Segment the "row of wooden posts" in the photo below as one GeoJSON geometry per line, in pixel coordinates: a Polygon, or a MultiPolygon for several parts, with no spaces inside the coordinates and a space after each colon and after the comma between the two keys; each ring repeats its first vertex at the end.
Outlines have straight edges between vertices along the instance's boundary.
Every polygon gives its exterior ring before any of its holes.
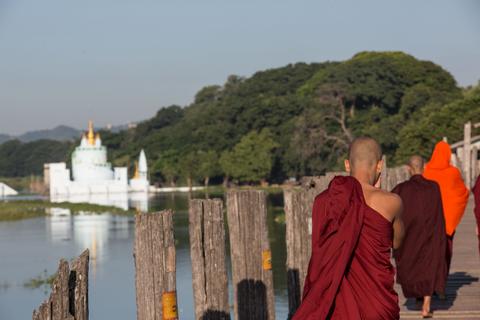
{"type": "MultiPolygon", "coordinates": [[[[267,215],[267,205],[266,192],[258,190],[229,190],[226,194],[226,212],[232,269],[233,299],[233,318],[240,320],[275,320],[273,279],[270,246],[266,221],[267,215]]],[[[136,214],[134,252],[137,316],[138,320],[165,320],[178,319],[176,287],[176,258],[173,223],[173,211],[167,210],[157,213],[136,214]]],[[[195,320],[230,319],[230,312],[227,269],[226,230],[223,201],[218,199],[208,200],[192,199],[189,203],[189,228],[195,320]]],[[[314,197],[325,189],[334,175],[343,173],[329,173],[325,176],[303,178],[301,187],[284,189],[284,202],[286,218],[287,261],[286,266],[288,283],[289,313],[293,314],[300,304],[304,280],[310,256],[311,212],[314,197]]],[[[69,266],[67,262],[62,260],[49,298],[33,314],[33,320],[88,320],[88,263],[89,255],[87,250],[69,266]]],[[[385,174],[384,186],[389,187],[408,178],[405,169],[388,169],[384,168],[385,174]]]]}

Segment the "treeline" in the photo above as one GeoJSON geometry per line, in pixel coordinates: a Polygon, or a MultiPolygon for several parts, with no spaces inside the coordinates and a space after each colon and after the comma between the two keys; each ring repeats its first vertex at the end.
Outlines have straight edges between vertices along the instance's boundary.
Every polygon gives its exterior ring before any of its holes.
{"type": "Polygon", "coordinates": [[[413,152],[428,157],[435,142],[445,136],[452,142],[462,139],[463,123],[468,120],[480,121],[480,88],[460,89],[451,75],[441,67],[429,61],[422,61],[401,52],[363,52],[346,61],[308,64],[299,63],[259,72],[248,78],[230,76],[222,86],[215,85],[202,88],[196,95],[193,103],[185,107],[173,106],[162,108],[154,117],[139,124],[136,128],[117,133],[103,132],[102,137],[110,152],[110,158],[114,164],[131,166],[142,148],[147,152],[152,181],[168,184],[233,180],[240,183],[281,182],[290,177],[319,174],[340,168],[349,143],[357,135],[371,135],[379,140],[391,163],[402,164],[413,152]]]}
{"type": "Polygon", "coordinates": [[[44,163],[55,162],[62,162],[67,160],[67,156],[74,145],[72,142],[63,142],[51,140],[39,140],[32,142],[24,143],[17,140],[12,140],[0,144],[0,177],[23,177],[31,175],[39,175],[43,174],[43,167],[44,163]]]}

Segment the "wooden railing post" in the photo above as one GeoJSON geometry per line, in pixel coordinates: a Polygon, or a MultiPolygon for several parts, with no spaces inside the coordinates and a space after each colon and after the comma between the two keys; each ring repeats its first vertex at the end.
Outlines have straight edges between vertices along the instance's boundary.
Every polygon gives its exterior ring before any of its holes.
{"type": "Polygon", "coordinates": [[[266,205],[266,195],[265,191],[247,190],[229,190],[227,194],[227,213],[230,241],[234,295],[234,306],[235,320],[275,320],[273,280],[270,249],[266,219],[267,212],[266,205]]]}
{"type": "Polygon", "coordinates": [[[32,320],[88,320],[89,316],[88,309],[88,281],[89,259],[89,252],[87,248],[77,259],[75,259],[69,267],[69,263],[61,258],[57,274],[52,284],[52,292],[48,300],[41,304],[37,310],[34,310],[32,320]]]}
{"type": "Polygon", "coordinates": [[[464,126],[464,134],[463,157],[463,168],[465,183],[470,189],[471,186],[471,182],[472,178],[471,173],[471,165],[472,167],[471,158],[471,140],[472,124],[470,120],[469,122],[465,123],[464,126]]]}
{"type": "Polygon", "coordinates": [[[189,201],[189,224],[190,250],[192,266],[192,276],[195,307],[195,320],[229,320],[230,318],[228,295],[228,283],[226,263],[226,249],[224,216],[222,200],[217,199],[209,200],[204,200],[194,199],[189,201]]]}
{"type": "Polygon", "coordinates": [[[300,304],[306,275],[311,254],[312,216],[312,208],[315,197],[327,188],[331,180],[336,175],[346,175],[345,171],[344,172],[328,173],[324,176],[310,177],[306,177],[302,178],[302,185],[298,188],[290,188],[284,190],[284,208],[286,217],[286,235],[287,257],[286,265],[287,267],[287,285],[289,305],[289,317],[293,316],[300,304]]]}
{"type": "Polygon", "coordinates": [[[170,210],[153,213],[137,214],[135,218],[135,234],[134,253],[136,290],[137,320],[171,320],[178,319],[176,288],[176,263],[173,226],[172,217],[174,213],[170,210]]]}
{"type": "Polygon", "coordinates": [[[478,151],[477,147],[472,147],[471,154],[471,183],[469,187],[472,189],[476,181],[476,179],[479,173],[478,162],[478,151]]]}

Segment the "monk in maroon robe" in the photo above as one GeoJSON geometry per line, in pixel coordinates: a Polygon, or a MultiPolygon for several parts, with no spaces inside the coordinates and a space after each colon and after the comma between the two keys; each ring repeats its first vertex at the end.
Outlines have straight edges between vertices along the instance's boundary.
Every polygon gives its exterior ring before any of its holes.
{"type": "Polygon", "coordinates": [[[331,182],[328,189],[317,196],[314,202],[312,216],[312,253],[305,284],[302,304],[293,316],[294,320],[310,319],[314,320],[333,319],[364,320],[399,319],[398,297],[393,287],[395,270],[390,261],[392,242],[396,247],[401,242],[402,226],[399,216],[402,209],[401,199],[396,195],[374,187],[378,182],[382,166],[380,145],[372,138],[357,138],[350,147],[349,159],[345,161],[346,170],[352,175],[347,177],[337,176],[331,182]]]}
{"type": "Polygon", "coordinates": [[[424,318],[433,316],[430,309],[431,297],[434,292],[444,294],[447,275],[446,250],[447,240],[445,232],[445,224],[440,189],[437,183],[426,179],[422,175],[424,168],[424,160],[417,155],[410,158],[408,167],[412,176],[409,180],[398,185],[392,191],[400,196],[404,207],[402,219],[405,229],[405,236],[401,247],[394,252],[397,269],[397,282],[401,284],[404,296],[408,298],[423,298],[422,314],[424,318]]]}
{"type": "Polygon", "coordinates": [[[475,203],[474,212],[476,219],[477,224],[476,231],[479,243],[479,253],[480,251],[480,175],[476,178],[476,182],[472,190],[472,191],[474,195],[474,201],[475,203]]]}

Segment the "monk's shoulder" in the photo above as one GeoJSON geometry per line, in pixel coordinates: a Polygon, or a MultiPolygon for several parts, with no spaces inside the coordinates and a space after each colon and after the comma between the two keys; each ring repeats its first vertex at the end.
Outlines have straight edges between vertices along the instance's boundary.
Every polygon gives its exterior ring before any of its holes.
{"type": "Polygon", "coordinates": [[[372,203],[375,209],[383,214],[385,214],[388,218],[392,219],[399,214],[402,210],[403,205],[401,197],[398,194],[386,191],[381,189],[377,189],[372,195],[372,203]]]}
{"type": "Polygon", "coordinates": [[[429,188],[435,192],[441,193],[440,192],[440,187],[438,183],[436,181],[425,179],[426,182],[429,188]]]}

